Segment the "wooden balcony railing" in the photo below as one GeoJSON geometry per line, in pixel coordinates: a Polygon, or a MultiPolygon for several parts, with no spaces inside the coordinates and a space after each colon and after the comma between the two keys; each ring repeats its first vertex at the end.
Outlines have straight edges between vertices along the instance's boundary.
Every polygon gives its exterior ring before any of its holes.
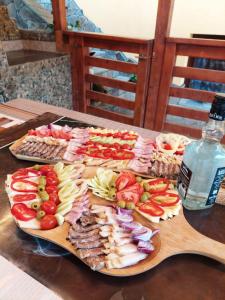
{"type": "Polygon", "coordinates": [[[146,101],[150,70],[153,42],[149,40],[121,37],[92,33],[64,31],[63,36],[64,43],[64,47],[70,49],[72,70],[73,98],[73,106],[75,110],[92,114],[99,116],[103,116],[110,119],[138,126],[143,126],[144,122],[146,101]],[[135,54],[137,55],[138,59],[137,63],[131,62],[126,62],[98,57],[90,56],[90,48],[118,51],[135,54]],[[92,67],[128,73],[137,77],[137,82],[130,82],[100,75],[95,75],[90,71],[92,67]],[[133,101],[125,98],[99,92],[92,90],[93,83],[104,87],[108,87],[134,93],[135,97],[133,101]],[[119,113],[100,108],[101,105],[97,107],[92,104],[92,100],[130,110],[130,113],[119,113]]]}
{"type": "Polygon", "coordinates": [[[199,68],[176,66],[176,59],[178,55],[183,56],[225,60],[225,41],[217,40],[194,39],[174,38],[167,38],[166,43],[166,48],[164,58],[163,69],[161,77],[157,106],[157,117],[155,121],[155,129],[161,131],[161,130],[183,134],[195,137],[200,137],[201,131],[198,127],[192,126],[182,125],[175,122],[170,122],[165,119],[167,115],[177,116],[191,120],[206,121],[208,118],[208,112],[191,108],[187,108],[169,103],[169,97],[171,96],[179,98],[190,99],[210,103],[213,101],[215,93],[201,90],[182,87],[171,87],[174,76],[175,77],[202,80],[213,82],[225,83],[225,71],[212,70],[199,68]]]}

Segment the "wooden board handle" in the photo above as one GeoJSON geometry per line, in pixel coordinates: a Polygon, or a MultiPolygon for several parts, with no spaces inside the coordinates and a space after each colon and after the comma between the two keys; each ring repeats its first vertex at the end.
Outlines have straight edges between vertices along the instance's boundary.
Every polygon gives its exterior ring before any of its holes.
{"type": "Polygon", "coordinates": [[[206,256],[214,259],[224,264],[225,264],[225,244],[219,242],[205,236],[199,233],[198,233],[197,237],[198,239],[195,244],[193,242],[192,247],[190,253],[194,253],[206,256]]]}

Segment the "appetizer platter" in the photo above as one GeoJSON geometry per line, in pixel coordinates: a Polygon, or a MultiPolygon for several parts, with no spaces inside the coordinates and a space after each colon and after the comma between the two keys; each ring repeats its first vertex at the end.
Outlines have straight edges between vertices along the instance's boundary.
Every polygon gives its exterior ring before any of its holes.
{"type": "Polygon", "coordinates": [[[170,256],[183,253],[195,253],[211,257],[225,263],[225,245],[215,241],[199,233],[190,226],[184,217],[181,207],[173,214],[173,207],[180,204],[172,181],[161,179],[150,180],[127,171],[117,172],[107,169],[92,167],[86,167],[82,164],[65,165],[61,162],[55,165],[35,166],[19,170],[7,176],[6,187],[11,207],[11,211],[18,226],[27,233],[52,242],[68,250],[94,270],[113,276],[130,276],[142,273],[152,268],[170,256]],[[171,212],[166,211],[161,215],[155,216],[159,209],[172,208],[171,212]],[[168,217],[160,219],[163,214],[168,217]],[[144,213],[140,208],[144,205],[144,213]]]}
{"type": "Polygon", "coordinates": [[[186,137],[175,134],[159,134],[155,140],[144,138],[133,131],[123,131],[91,127],[83,128],[72,128],[66,125],[62,126],[54,124],[50,124],[29,130],[27,134],[15,142],[10,148],[11,153],[19,159],[48,163],[54,163],[58,161],[63,161],[66,163],[71,163],[78,162],[83,163],[87,166],[99,166],[119,170],[127,169],[142,174],[157,177],[164,177],[172,179],[176,179],[181,164],[183,152],[185,147],[191,140],[186,137]]]}
{"type": "Polygon", "coordinates": [[[17,224],[22,230],[40,237],[47,232],[51,237],[52,233],[55,238],[54,242],[70,251],[74,254],[94,270],[109,274],[114,274],[120,277],[120,269],[124,270],[143,263],[149,262],[156,254],[159,250],[160,246],[160,240],[158,234],[158,230],[153,228],[151,224],[140,217],[133,215],[132,209],[122,209],[118,207],[110,205],[88,193],[88,181],[83,174],[84,170],[84,165],[69,165],[65,166],[61,161],[55,165],[46,165],[42,166],[38,165],[28,168],[19,169],[14,173],[7,176],[6,185],[6,189],[11,207],[11,212],[17,224]],[[56,241],[61,239],[61,244],[56,241]]]}

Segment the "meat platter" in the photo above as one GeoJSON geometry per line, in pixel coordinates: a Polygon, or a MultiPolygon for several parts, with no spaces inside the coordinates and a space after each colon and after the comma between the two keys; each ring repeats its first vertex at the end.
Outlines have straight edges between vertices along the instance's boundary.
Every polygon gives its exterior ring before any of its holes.
{"type": "Polygon", "coordinates": [[[71,163],[78,162],[83,163],[87,166],[98,166],[120,170],[127,169],[138,173],[156,177],[162,176],[167,178],[176,179],[182,159],[184,148],[191,140],[181,135],[171,134],[161,134],[154,140],[142,137],[134,131],[123,131],[91,127],[83,128],[72,128],[66,125],[62,126],[54,124],[50,124],[27,131],[27,134],[15,142],[10,148],[13,155],[20,159],[48,163],[54,163],[58,161],[63,161],[67,163],[71,163]]]}
{"type": "MultiPolygon", "coordinates": [[[[154,197],[154,206],[173,207],[175,200],[178,205],[175,194],[167,190],[172,188],[168,182],[160,181],[141,181],[135,177],[138,182],[134,182],[134,175],[121,172],[115,176],[111,173],[111,179],[115,181],[117,204],[115,209],[115,199],[106,199],[93,184],[93,180],[98,184],[95,177],[100,174],[104,174],[104,170],[100,170],[95,167],[86,167],[82,164],[69,165],[65,166],[62,162],[52,166],[42,166],[36,165],[32,167],[18,170],[7,176],[6,188],[11,206],[11,211],[18,226],[27,233],[52,242],[68,250],[93,269],[102,273],[113,276],[130,276],[142,273],[152,268],[168,257],[174,255],[182,253],[195,253],[208,256],[225,263],[225,245],[210,239],[194,230],[185,219],[181,207],[175,216],[169,215],[169,219],[162,220],[158,219],[158,223],[153,224],[145,214],[160,214],[150,207],[143,216],[136,208],[138,203],[142,206],[147,203],[140,203],[145,197],[141,198],[145,192],[141,187],[148,188],[149,197],[154,197]],[[164,198],[155,199],[154,190],[164,189],[164,198]],[[102,264],[103,252],[106,257],[106,263],[102,264]],[[122,240],[126,240],[126,244],[118,244],[122,240]],[[122,207],[124,203],[129,206],[122,207]],[[91,257],[87,256],[92,253],[91,257]]],[[[104,188],[109,184],[105,179],[109,174],[103,176],[104,188]]]]}

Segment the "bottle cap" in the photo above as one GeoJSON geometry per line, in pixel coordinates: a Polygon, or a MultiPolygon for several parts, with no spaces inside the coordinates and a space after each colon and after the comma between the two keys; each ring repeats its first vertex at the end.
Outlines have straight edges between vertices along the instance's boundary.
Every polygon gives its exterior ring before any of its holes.
{"type": "Polygon", "coordinates": [[[209,118],[212,119],[219,121],[224,121],[225,119],[225,94],[223,93],[217,93],[215,96],[214,101],[213,101],[211,109],[210,108],[209,118]]]}

